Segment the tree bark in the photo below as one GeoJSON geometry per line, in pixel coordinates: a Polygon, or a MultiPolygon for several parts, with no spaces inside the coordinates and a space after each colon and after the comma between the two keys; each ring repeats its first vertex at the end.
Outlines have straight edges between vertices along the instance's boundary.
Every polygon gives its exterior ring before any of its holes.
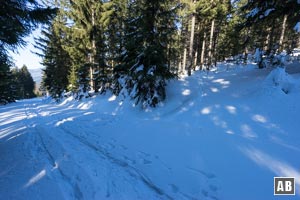
{"type": "MultiPolygon", "coordinates": [[[[220,32],[220,30],[218,30],[218,27],[218,25],[216,29],[215,27],[214,31],[217,33],[213,35],[215,35],[213,38],[213,42],[212,55],[214,62],[214,66],[217,66],[217,61],[218,57],[217,50],[218,41],[220,32]]],[[[222,22],[219,23],[222,24],[222,22]]]]}
{"type": "Polygon", "coordinates": [[[274,40],[275,36],[275,33],[274,35],[275,29],[276,19],[274,18],[272,22],[271,30],[267,32],[269,32],[269,37],[268,46],[269,46],[267,50],[269,54],[274,48],[273,45],[274,47],[275,38],[274,40]]]}
{"type": "Polygon", "coordinates": [[[183,57],[182,69],[182,73],[185,71],[186,63],[187,52],[187,48],[185,46],[184,50],[183,57]]]}
{"type": "Polygon", "coordinates": [[[191,71],[193,63],[193,51],[194,39],[195,19],[195,15],[193,12],[191,22],[191,34],[190,39],[189,54],[189,61],[188,72],[188,76],[192,75],[191,74],[191,71]]]}
{"type": "Polygon", "coordinates": [[[264,51],[268,50],[268,49],[270,45],[271,35],[270,37],[271,29],[269,28],[268,27],[267,32],[268,32],[266,38],[266,39],[263,46],[263,50],[266,50],[264,51]]]}
{"type": "Polygon", "coordinates": [[[180,74],[182,70],[182,58],[180,54],[179,59],[178,66],[177,73],[180,74]]]}
{"type": "MultiPolygon", "coordinates": [[[[93,31],[92,36],[92,46],[90,58],[90,83],[91,89],[93,89],[94,91],[95,87],[94,80],[93,81],[94,77],[93,75],[94,71],[95,55],[96,48],[95,41],[95,36],[93,31]]],[[[95,24],[95,16],[94,16],[95,14],[93,8],[92,10],[92,25],[94,28],[95,24]]]]}
{"type": "Polygon", "coordinates": [[[198,49],[195,53],[194,57],[193,70],[194,72],[196,69],[198,58],[198,49]]]}
{"type": "Polygon", "coordinates": [[[205,51],[206,41],[206,31],[204,31],[202,43],[201,53],[200,62],[200,70],[204,69],[203,68],[204,62],[205,51]]]}
{"type": "MultiPolygon", "coordinates": [[[[200,40],[199,36],[194,39],[196,39],[194,47],[195,46],[196,46],[195,49],[194,60],[193,67],[193,71],[197,70],[196,69],[197,64],[198,66],[198,59],[199,55],[198,57],[200,50],[200,40]]],[[[195,32],[199,33],[200,29],[200,25],[198,23],[197,27],[197,31],[195,32]]]]}
{"type": "Polygon", "coordinates": [[[181,32],[182,36],[184,39],[183,38],[184,44],[184,49],[183,53],[182,58],[181,73],[185,73],[187,61],[187,50],[188,42],[189,42],[187,37],[188,27],[188,23],[186,21],[182,20],[182,28],[181,32]]]}
{"type": "Polygon", "coordinates": [[[215,19],[212,19],[211,25],[210,36],[209,45],[208,60],[209,58],[208,63],[207,70],[209,70],[212,64],[212,60],[213,54],[212,56],[213,43],[214,29],[215,19]]]}
{"type": "Polygon", "coordinates": [[[281,33],[279,41],[279,49],[281,52],[284,48],[283,42],[284,40],[286,25],[287,18],[287,14],[285,14],[283,20],[281,33]]]}

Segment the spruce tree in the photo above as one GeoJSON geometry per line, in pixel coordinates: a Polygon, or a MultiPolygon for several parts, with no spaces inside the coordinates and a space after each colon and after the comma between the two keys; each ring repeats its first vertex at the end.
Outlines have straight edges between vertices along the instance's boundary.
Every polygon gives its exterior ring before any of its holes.
{"type": "Polygon", "coordinates": [[[12,69],[11,71],[12,73],[12,84],[14,87],[14,95],[16,99],[26,99],[36,97],[36,96],[34,93],[35,84],[33,79],[26,65],[23,65],[22,68],[18,69],[17,67],[12,69]]]}
{"type": "Polygon", "coordinates": [[[3,104],[10,103],[8,102],[13,102],[15,99],[13,94],[12,93],[12,86],[13,88],[11,74],[10,70],[11,64],[10,60],[4,49],[0,50],[0,105],[3,104]]]}
{"type": "Polygon", "coordinates": [[[125,20],[127,16],[127,0],[114,0],[110,1],[103,2],[103,12],[101,18],[101,23],[104,30],[104,38],[107,44],[106,59],[109,65],[112,69],[120,63],[121,61],[122,52],[124,51],[125,39],[125,20]]]}
{"type": "Polygon", "coordinates": [[[36,0],[7,0],[1,1],[0,12],[0,66],[0,95],[1,101],[6,102],[10,102],[14,100],[13,93],[12,94],[13,89],[12,80],[10,69],[11,63],[7,51],[9,49],[14,51],[16,47],[25,45],[24,37],[29,35],[33,29],[37,28],[40,23],[47,23],[54,17],[56,10],[52,8],[43,6],[36,0]]]}
{"type": "Polygon", "coordinates": [[[25,65],[23,65],[21,69],[20,69],[23,80],[22,83],[23,81],[24,89],[24,94],[25,94],[24,98],[32,98],[36,96],[34,93],[35,83],[33,79],[33,78],[28,70],[27,66],[25,65]]]}
{"type": "Polygon", "coordinates": [[[78,70],[80,70],[84,67],[88,67],[89,73],[89,87],[96,92],[100,89],[104,89],[104,87],[109,80],[106,79],[107,67],[105,51],[105,45],[103,32],[103,28],[101,23],[102,9],[102,1],[96,0],[71,0],[69,5],[69,9],[67,12],[67,16],[72,22],[70,26],[69,35],[70,38],[69,43],[67,46],[67,50],[75,62],[72,65],[76,68],[78,73],[82,73],[78,70]]]}
{"type": "Polygon", "coordinates": [[[144,0],[140,1],[134,1],[129,3],[129,15],[126,26],[126,34],[127,38],[126,43],[126,51],[123,56],[123,69],[127,75],[125,88],[126,87],[130,95],[135,101],[136,104],[140,104],[144,107],[150,106],[155,107],[160,102],[164,100],[166,96],[165,88],[167,80],[173,78],[174,76],[169,70],[167,65],[168,61],[167,59],[168,47],[173,31],[175,31],[175,18],[174,1],[144,0]]]}
{"type": "Polygon", "coordinates": [[[54,20],[53,24],[46,30],[42,31],[43,37],[40,38],[36,46],[39,47],[42,52],[41,57],[42,55],[42,65],[46,67],[43,70],[44,74],[43,76],[42,85],[50,94],[54,98],[58,101],[62,98],[63,92],[67,90],[68,86],[68,79],[70,68],[70,57],[68,53],[63,47],[64,41],[64,36],[65,34],[61,26],[63,22],[58,20],[54,20]]]}
{"type": "MultiPolygon", "coordinates": [[[[300,15],[300,4],[296,1],[282,0],[274,0],[260,1],[254,0],[256,1],[248,1],[245,5],[241,10],[244,14],[243,16],[246,21],[240,26],[243,28],[250,28],[252,32],[252,37],[255,42],[255,47],[263,50],[269,60],[268,63],[276,65],[277,62],[276,55],[283,50],[291,51],[292,48],[295,48],[296,41],[297,41],[295,32],[293,28],[299,19],[300,15]]],[[[262,68],[263,66],[261,62],[258,62],[259,68],[262,68]]]]}
{"type": "Polygon", "coordinates": [[[14,47],[20,45],[25,45],[24,37],[29,35],[33,29],[37,28],[38,24],[43,23],[48,23],[54,16],[56,9],[51,8],[42,6],[37,0],[17,0],[19,1],[11,0],[1,1],[0,12],[0,36],[1,46],[10,47],[14,47]]]}

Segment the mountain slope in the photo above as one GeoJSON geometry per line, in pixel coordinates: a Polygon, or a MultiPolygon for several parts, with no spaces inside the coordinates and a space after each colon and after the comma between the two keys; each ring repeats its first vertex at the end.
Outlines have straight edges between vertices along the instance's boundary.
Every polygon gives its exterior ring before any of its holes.
{"type": "MultiPolygon", "coordinates": [[[[276,199],[273,195],[273,176],[295,176],[298,189],[300,182],[300,160],[296,159],[300,154],[300,124],[294,121],[300,117],[300,106],[298,101],[300,96],[299,72],[288,76],[280,69],[271,73],[271,69],[258,69],[253,65],[246,66],[222,65],[213,72],[196,72],[192,76],[169,82],[166,103],[157,108],[143,111],[138,107],[132,107],[130,101],[120,102],[118,98],[108,94],[80,102],[67,99],[59,104],[50,103],[48,99],[26,100],[0,108],[0,157],[1,161],[0,184],[0,199],[162,199],[276,199]]],[[[281,199],[298,199],[300,194],[296,189],[296,196],[279,197],[281,199]]]]}

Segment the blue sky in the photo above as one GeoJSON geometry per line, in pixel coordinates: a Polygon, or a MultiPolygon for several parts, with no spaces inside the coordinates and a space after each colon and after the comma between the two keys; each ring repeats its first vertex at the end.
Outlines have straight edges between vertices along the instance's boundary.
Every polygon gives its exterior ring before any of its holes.
{"type": "Polygon", "coordinates": [[[38,29],[34,31],[24,40],[28,43],[27,44],[25,47],[19,47],[15,53],[11,52],[10,53],[10,54],[12,57],[16,66],[20,68],[21,67],[25,64],[29,69],[33,69],[42,68],[42,65],[40,64],[41,60],[42,59],[31,51],[38,52],[38,50],[34,48],[33,43],[34,45],[34,37],[39,37],[40,35],[41,30],[39,29],[38,29]]]}

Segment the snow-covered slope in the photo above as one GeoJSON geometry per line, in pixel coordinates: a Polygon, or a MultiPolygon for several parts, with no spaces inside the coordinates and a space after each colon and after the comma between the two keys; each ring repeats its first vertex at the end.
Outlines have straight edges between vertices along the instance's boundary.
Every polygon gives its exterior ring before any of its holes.
{"type": "Polygon", "coordinates": [[[265,69],[259,70],[253,65],[244,66],[222,65],[213,72],[197,72],[192,75],[169,83],[167,90],[167,100],[157,108],[143,111],[138,107],[132,107],[129,101],[121,102],[115,97],[109,94],[80,102],[74,102],[70,98],[59,104],[52,103],[47,99],[36,99],[17,102],[0,108],[0,199],[223,199],[227,200],[268,199],[296,199],[300,197],[300,137],[299,133],[300,127],[300,88],[299,73],[294,70],[294,75],[288,75],[281,69],[265,69]],[[291,176],[296,178],[296,196],[273,196],[273,180],[274,176],[291,176]]]}

